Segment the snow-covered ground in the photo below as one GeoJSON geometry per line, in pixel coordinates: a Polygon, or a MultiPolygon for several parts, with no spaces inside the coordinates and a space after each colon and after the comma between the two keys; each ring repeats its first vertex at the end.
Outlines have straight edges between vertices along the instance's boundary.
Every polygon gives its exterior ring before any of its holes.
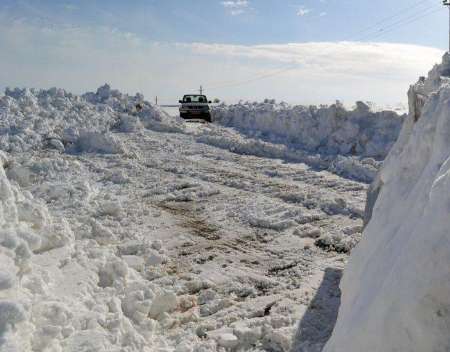
{"type": "Polygon", "coordinates": [[[360,237],[367,184],[341,177],[334,173],[284,158],[284,152],[274,153],[278,145],[247,138],[235,130],[220,126],[184,122],[167,114],[144,101],[142,96],[126,96],[105,86],[80,98],[62,90],[8,90],[0,100],[0,346],[0,351],[214,351],[228,349],[255,351],[288,351],[292,346],[301,352],[323,345],[331,333],[339,304],[338,285],[348,254],[360,237]],[[218,148],[213,140],[236,145],[218,148]],[[144,106],[139,113],[135,108],[137,102],[144,106]]]}
{"type": "Polygon", "coordinates": [[[199,141],[210,144],[239,153],[256,155],[265,157],[280,158],[294,162],[303,162],[318,169],[331,171],[342,176],[365,182],[372,182],[384,159],[397,138],[406,115],[400,115],[393,111],[374,111],[369,105],[358,101],[354,109],[348,110],[339,103],[331,106],[292,106],[285,103],[276,103],[268,99],[264,103],[253,103],[249,102],[232,105],[223,104],[213,108],[213,119],[215,123],[232,128],[224,130],[214,130],[200,137],[199,141]]]}
{"type": "Polygon", "coordinates": [[[304,108],[270,104],[223,106],[214,112],[218,124],[188,123],[146,102],[141,95],[127,96],[104,85],[95,93],[76,96],[59,89],[43,90],[7,90],[0,100],[0,351],[13,352],[165,351],[170,352],[256,351],[342,352],[377,351],[448,351],[449,299],[449,150],[450,55],[445,55],[443,64],[435,67],[428,76],[411,87],[409,110],[399,137],[376,176],[382,160],[395,139],[402,117],[389,112],[371,113],[364,104],[349,112],[337,106],[307,112],[304,108]],[[364,217],[371,220],[347,267],[348,253],[360,241],[364,217]],[[374,178],[365,210],[367,182],[374,178]],[[339,287],[344,267],[342,302],[339,287]],[[315,146],[313,135],[323,142],[315,146]],[[275,133],[267,133],[271,122],[275,133]],[[327,132],[328,122],[335,127],[327,132]]]}
{"type": "Polygon", "coordinates": [[[393,148],[375,182],[371,187],[369,207],[373,209],[372,218],[364,233],[363,239],[353,254],[345,273],[342,285],[343,294],[342,303],[335,331],[325,350],[329,352],[386,351],[413,351],[450,351],[449,327],[450,323],[450,286],[449,273],[450,255],[449,234],[450,222],[449,218],[450,200],[449,194],[450,176],[450,108],[450,55],[446,54],[441,65],[435,66],[426,79],[420,79],[409,91],[410,113],[404,125],[398,141],[393,148]]]}
{"type": "MultiPolygon", "coordinates": [[[[340,104],[319,107],[291,106],[284,103],[277,104],[268,100],[264,103],[241,103],[234,105],[222,104],[213,108],[214,127],[197,133],[197,141],[231,151],[239,154],[278,159],[299,163],[305,163],[318,170],[326,170],[345,177],[364,182],[372,182],[384,159],[397,138],[406,115],[400,115],[395,112],[382,110],[374,112],[366,103],[358,102],[353,110],[347,110],[340,104]],[[229,127],[225,129],[217,125],[229,127]]],[[[165,112],[175,118],[179,115],[177,108],[165,108],[165,112]]]]}

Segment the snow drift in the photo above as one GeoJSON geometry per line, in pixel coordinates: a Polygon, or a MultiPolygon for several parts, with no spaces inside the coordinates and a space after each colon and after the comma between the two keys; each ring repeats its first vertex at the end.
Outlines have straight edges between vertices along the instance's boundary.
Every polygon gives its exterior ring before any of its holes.
{"type": "Polygon", "coordinates": [[[375,112],[365,103],[357,102],[356,107],[350,111],[344,108],[340,103],[330,106],[291,106],[285,103],[276,104],[275,101],[266,99],[264,103],[241,103],[234,105],[221,104],[213,109],[213,119],[215,123],[234,128],[245,136],[229,131],[220,131],[212,130],[199,137],[198,141],[239,153],[282,159],[294,162],[301,162],[322,170],[328,170],[339,175],[363,182],[372,182],[385,157],[398,137],[405,115],[400,115],[393,111],[383,111],[375,112]]]}
{"type": "Polygon", "coordinates": [[[47,90],[25,89],[6,89],[4,96],[0,98],[0,150],[8,152],[20,152],[49,147],[61,151],[82,152],[120,153],[123,149],[108,131],[114,130],[124,132],[135,131],[143,126],[152,129],[171,131],[177,131],[177,124],[164,113],[145,101],[143,95],[130,96],[111,89],[108,85],[104,85],[95,92],[79,96],[54,88],[47,90]],[[136,111],[136,104],[141,104],[142,110],[136,111]]]}
{"type": "Polygon", "coordinates": [[[450,56],[446,53],[441,64],[434,67],[427,78],[421,78],[409,91],[410,112],[403,126],[399,139],[391,151],[370,191],[367,214],[370,219],[361,242],[353,253],[341,284],[343,295],[338,320],[333,334],[325,349],[326,352],[357,351],[450,351],[450,341],[448,333],[450,324],[450,239],[449,235],[450,221],[449,215],[450,199],[450,56]]]}
{"type": "MultiPolygon", "coordinates": [[[[93,93],[77,96],[60,89],[41,90],[27,89],[6,90],[5,95],[0,98],[0,351],[151,351],[151,346],[166,346],[165,340],[158,337],[178,304],[176,295],[162,286],[150,283],[139,274],[137,270],[156,270],[165,259],[163,245],[140,237],[138,249],[133,247],[134,233],[129,235],[121,251],[114,251],[112,245],[117,242],[117,234],[101,224],[97,215],[120,217],[122,210],[120,202],[103,201],[101,205],[92,200],[97,191],[76,159],[65,158],[57,153],[119,154],[128,152],[115,132],[137,131],[144,127],[168,131],[175,131],[179,123],[143,100],[141,95],[129,96],[116,91],[105,85],[93,93]],[[80,173],[82,179],[73,183],[69,180],[67,170],[80,173]],[[54,179],[58,173],[66,175],[39,185],[38,174],[54,179]],[[70,209],[77,209],[73,219],[66,216],[70,209]],[[141,111],[134,109],[139,102],[143,107],[141,111]]],[[[122,183],[127,179],[119,174],[105,175],[105,182],[122,183]]]]}
{"type": "Polygon", "coordinates": [[[292,145],[311,152],[330,155],[358,156],[364,158],[384,159],[397,138],[405,116],[392,111],[373,112],[368,105],[362,102],[357,102],[355,108],[349,112],[339,103],[329,106],[291,106],[285,103],[276,104],[268,99],[265,103],[244,103],[233,105],[220,105],[214,109],[214,121],[226,126],[234,127],[250,136],[261,138],[268,141],[292,145]]]}
{"type": "MultiPolygon", "coordinates": [[[[68,245],[74,239],[74,235],[64,220],[57,220],[52,218],[45,207],[33,198],[29,192],[23,192],[17,187],[11,184],[6,175],[4,167],[8,162],[8,158],[5,153],[0,152],[0,286],[0,346],[7,351],[24,351],[31,350],[32,332],[30,321],[38,315],[31,316],[27,309],[33,300],[33,291],[39,291],[43,289],[45,278],[40,271],[32,272],[32,256],[36,254],[68,245]]],[[[44,335],[50,331],[39,331],[44,335]]]]}
{"type": "MultiPolygon", "coordinates": [[[[30,351],[152,351],[152,347],[162,344],[154,334],[164,328],[164,322],[178,306],[177,296],[172,292],[145,280],[137,272],[139,266],[148,270],[155,267],[164,259],[162,244],[157,241],[150,243],[141,238],[139,242],[133,242],[131,233],[128,243],[122,244],[118,252],[113,251],[111,246],[105,246],[117,241],[116,235],[92,218],[89,225],[90,231],[86,233],[74,233],[64,217],[53,217],[44,204],[35,199],[30,192],[23,191],[8,178],[4,168],[10,168],[8,155],[0,151],[0,350],[13,352],[30,351]],[[148,259],[148,263],[135,262],[136,254],[148,259]]],[[[114,204],[115,208],[103,209],[111,214],[121,205],[114,204]]],[[[86,201],[82,208],[91,207],[86,201]]]]}

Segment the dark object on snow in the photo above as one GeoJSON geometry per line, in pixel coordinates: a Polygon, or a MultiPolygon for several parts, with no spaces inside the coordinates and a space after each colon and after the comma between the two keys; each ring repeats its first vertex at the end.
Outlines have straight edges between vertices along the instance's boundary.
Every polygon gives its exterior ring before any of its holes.
{"type": "Polygon", "coordinates": [[[349,253],[351,249],[348,245],[340,240],[332,238],[331,236],[323,236],[315,241],[315,245],[325,251],[331,252],[342,253],[349,253]]]}
{"type": "Polygon", "coordinates": [[[383,183],[381,179],[379,174],[378,174],[373,182],[370,186],[367,192],[367,198],[364,215],[364,220],[363,218],[364,224],[364,228],[367,226],[370,221],[371,220],[374,207],[383,186],[383,183]]]}
{"type": "Polygon", "coordinates": [[[271,312],[272,307],[277,303],[275,302],[273,302],[269,304],[265,307],[264,312],[264,316],[269,316],[271,312]]]}
{"type": "Polygon", "coordinates": [[[208,101],[205,95],[184,95],[183,99],[178,102],[182,105],[179,107],[180,117],[184,119],[191,119],[195,118],[202,119],[208,122],[212,122],[210,109],[208,104],[212,101],[208,101]]]}
{"type": "Polygon", "coordinates": [[[140,112],[143,110],[143,105],[141,103],[137,103],[135,107],[137,112],[139,113],[140,112]]]}

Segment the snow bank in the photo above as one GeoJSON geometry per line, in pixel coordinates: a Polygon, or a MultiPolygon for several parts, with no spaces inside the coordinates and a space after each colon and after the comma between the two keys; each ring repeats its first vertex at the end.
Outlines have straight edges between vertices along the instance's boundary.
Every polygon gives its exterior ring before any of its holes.
{"type": "Polygon", "coordinates": [[[325,352],[358,351],[450,351],[448,332],[450,324],[450,249],[449,236],[450,220],[449,216],[450,200],[450,56],[446,54],[441,65],[435,66],[426,79],[422,78],[409,91],[410,112],[403,126],[399,139],[391,151],[370,191],[368,208],[366,213],[369,221],[361,243],[353,253],[341,284],[343,295],[338,320],[332,337],[325,348],[325,352]]]}
{"type": "Polygon", "coordinates": [[[266,103],[243,103],[235,105],[221,105],[214,109],[214,121],[226,126],[234,127],[248,135],[270,141],[296,146],[311,152],[325,154],[366,157],[374,158],[379,160],[383,160],[397,139],[404,117],[392,111],[372,112],[369,106],[362,102],[357,102],[354,110],[348,111],[339,103],[329,106],[291,106],[285,103],[277,104],[266,99],[266,103]]]}
{"type": "Polygon", "coordinates": [[[358,102],[353,110],[348,111],[339,103],[329,107],[325,106],[318,107],[292,106],[285,103],[276,104],[266,99],[265,103],[242,103],[235,105],[220,105],[213,110],[214,121],[222,125],[236,128],[240,132],[247,136],[247,139],[236,133],[213,130],[200,136],[198,141],[243,154],[249,154],[264,157],[279,158],[295,162],[303,162],[315,168],[327,170],[358,181],[372,182],[385,157],[398,137],[405,115],[399,115],[393,111],[373,111],[366,103],[358,102]]]}
{"type": "Polygon", "coordinates": [[[4,167],[8,165],[8,156],[0,151],[0,303],[0,346],[3,351],[4,345],[8,351],[26,351],[31,349],[32,332],[30,322],[32,318],[29,311],[30,297],[27,290],[45,279],[38,273],[32,273],[32,257],[36,254],[62,247],[73,241],[74,235],[63,220],[56,220],[51,217],[45,207],[34,199],[29,192],[23,192],[17,187],[11,184],[6,175],[4,167]]]}
{"type": "MultiPolygon", "coordinates": [[[[41,90],[25,89],[7,89],[4,96],[0,98],[0,351],[7,351],[153,351],[152,347],[164,348],[168,343],[162,336],[166,327],[177,320],[170,315],[178,308],[178,298],[169,286],[153,284],[147,280],[167,259],[161,243],[153,243],[140,239],[138,248],[116,251],[117,233],[101,223],[102,217],[120,218],[123,211],[119,202],[89,203],[96,191],[88,179],[74,185],[64,177],[59,181],[37,185],[37,175],[47,175],[50,179],[67,168],[83,174],[80,163],[56,154],[42,154],[41,149],[53,149],[58,152],[75,153],[112,154],[123,153],[127,151],[116,132],[135,132],[145,127],[169,132],[177,130],[183,124],[156,109],[139,95],[132,97],[116,91],[105,85],[93,93],[77,96],[60,89],[41,90]],[[64,215],[72,207],[80,214],[74,219],[64,215]],[[88,218],[81,215],[82,211],[88,212],[88,218]],[[24,159],[28,164],[28,168],[23,166],[24,159]],[[62,202],[65,206],[55,209],[62,202]],[[142,107],[137,112],[137,103],[142,107]]],[[[120,184],[127,181],[123,174],[112,174],[109,178],[112,182],[120,184]]],[[[135,238],[129,233],[130,241],[135,238]]]]}
{"type": "Polygon", "coordinates": [[[0,149],[9,152],[20,152],[43,148],[48,148],[71,152],[86,152],[117,153],[122,152],[123,148],[108,132],[112,130],[120,132],[133,132],[143,127],[167,131],[178,131],[180,123],[145,101],[143,96],[139,94],[132,96],[124,94],[105,85],[101,87],[94,93],[87,93],[82,96],[78,96],[67,92],[62,89],[53,88],[48,90],[22,89],[6,89],[4,96],[0,98],[0,149]],[[140,111],[135,111],[138,104],[142,105],[140,111]]]}

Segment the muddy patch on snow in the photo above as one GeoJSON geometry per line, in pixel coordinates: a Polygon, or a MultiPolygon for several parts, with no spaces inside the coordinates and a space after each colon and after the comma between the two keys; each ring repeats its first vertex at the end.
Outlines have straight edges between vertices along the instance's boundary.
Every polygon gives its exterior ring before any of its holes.
{"type": "Polygon", "coordinates": [[[180,226],[181,226],[189,230],[192,234],[205,239],[210,240],[220,240],[220,235],[218,234],[219,228],[210,224],[204,219],[199,217],[194,210],[192,205],[186,205],[172,202],[170,203],[163,202],[158,204],[159,208],[179,217],[181,217],[181,221],[180,226]]]}

